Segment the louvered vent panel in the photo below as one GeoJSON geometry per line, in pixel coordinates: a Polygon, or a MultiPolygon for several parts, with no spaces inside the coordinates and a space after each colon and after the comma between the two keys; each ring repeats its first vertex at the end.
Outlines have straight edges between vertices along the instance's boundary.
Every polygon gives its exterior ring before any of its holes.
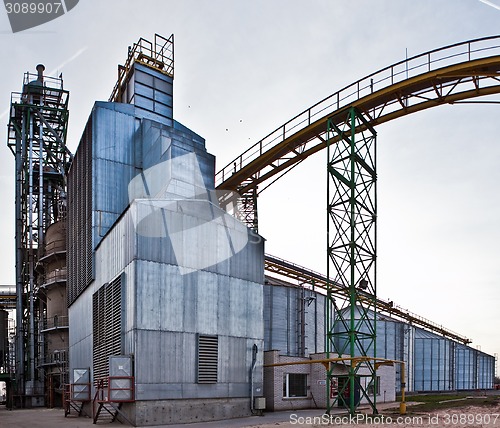
{"type": "Polygon", "coordinates": [[[92,121],[90,118],[87,124],[79,147],[72,164],[68,180],[68,199],[67,203],[68,221],[67,247],[68,251],[68,290],[67,297],[68,305],[72,304],[93,279],[93,261],[92,256],[93,252],[92,233],[92,128],[92,121]]]}
{"type": "Polygon", "coordinates": [[[122,342],[121,337],[122,323],[121,292],[122,286],[121,275],[110,283],[103,285],[93,296],[93,367],[94,379],[99,379],[108,377],[109,373],[109,355],[122,355],[122,342]]]}
{"type": "Polygon", "coordinates": [[[214,336],[198,335],[198,383],[217,383],[218,367],[218,337],[214,336]]]}

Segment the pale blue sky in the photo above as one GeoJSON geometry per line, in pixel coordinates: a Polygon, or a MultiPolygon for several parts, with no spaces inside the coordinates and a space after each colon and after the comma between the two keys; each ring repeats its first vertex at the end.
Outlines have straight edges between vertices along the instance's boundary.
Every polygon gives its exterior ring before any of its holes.
{"type": "MultiPolygon", "coordinates": [[[[478,0],[209,0],[105,0],[81,0],[77,7],[65,16],[27,32],[11,34],[6,14],[0,11],[0,50],[3,56],[0,86],[0,115],[9,108],[10,92],[21,90],[23,73],[43,62],[49,71],[63,72],[66,87],[71,91],[69,145],[74,152],[94,101],[107,100],[117,78],[117,64],[124,62],[128,46],[142,37],[152,39],[155,32],[166,36],[175,33],[174,117],[204,137],[220,167],[299,112],[351,82],[381,68],[409,56],[452,43],[495,34],[500,27],[500,10],[478,0]]],[[[378,271],[379,295],[470,338],[487,353],[500,352],[499,325],[500,287],[500,204],[497,187],[500,181],[499,104],[445,106],[418,113],[378,127],[379,224],[378,271]]],[[[326,273],[326,153],[318,153],[263,193],[259,201],[261,233],[267,240],[267,252],[326,273]]],[[[0,214],[2,253],[0,284],[14,284],[14,159],[6,145],[6,113],[0,118],[0,188],[4,203],[0,214]]],[[[491,0],[491,4],[500,5],[500,0],[491,0]]]]}

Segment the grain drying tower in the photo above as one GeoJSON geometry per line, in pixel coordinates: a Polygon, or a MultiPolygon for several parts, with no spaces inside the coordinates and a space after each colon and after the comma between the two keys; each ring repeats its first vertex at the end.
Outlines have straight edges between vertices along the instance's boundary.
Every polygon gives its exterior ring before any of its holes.
{"type": "Polygon", "coordinates": [[[70,360],[73,384],[84,370],[90,369],[90,382],[106,391],[106,382],[119,389],[101,395],[104,401],[121,396],[121,414],[137,425],[156,425],[166,423],[211,420],[250,414],[252,395],[262,395],[263,303],[264,262],[263,239],[218,207],[214,189],[215,158],[206,151],[204,139],[173,119],[173,35],[168,40],[156,35],[153,43],[141,39],[131,48],[125,65],[119,67],[119,79],[108,102],[95,102],[69,173],[68,187],[68,298],[70,324],[70,360]],[[115,367],[108,357],[114,355],[124,356],[115,367]]]}

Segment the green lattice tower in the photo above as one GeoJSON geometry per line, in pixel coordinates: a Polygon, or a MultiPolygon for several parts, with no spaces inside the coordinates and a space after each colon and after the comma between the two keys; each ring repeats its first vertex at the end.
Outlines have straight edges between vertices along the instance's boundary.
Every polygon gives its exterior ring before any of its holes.
{"type": "MultiPolygon", "coordinates": [[[[327,186],[328,202],[328,223],[327,228],[328,250],[328,298],[334,308],[333,313],[327,313],[327,358],[346,357],[376,357],[376,217],[377,213],[376,196],[376,133],[361,113],[356,108],[351,107],[330,118],[328,122],[328,182],[327,186]],[[349,300],[335,299],[332,292],[333,286],[348,288],[349,300]]],[[[376,415],[376,397],[377,385],[376,368],[374,362],[357,360],[331,364],[327,376],[328,381],[327,412],[335,405],[343,405],[349,409],[350,414],[354,414],[361,399],[365,396],[376,415]],[[332,395],[331,386],[338,391],[337,395],[332,395]]]]}

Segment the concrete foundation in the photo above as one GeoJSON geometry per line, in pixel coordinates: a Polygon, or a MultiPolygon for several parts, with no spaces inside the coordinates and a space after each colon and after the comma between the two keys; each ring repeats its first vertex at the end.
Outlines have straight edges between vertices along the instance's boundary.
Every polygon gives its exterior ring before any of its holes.
{"type": "Polygon", "coordinates": [[[184,423],[196,423],[251,416],[249,398],[219,398],[217,399],[200,399],[166,400],[138,401],[123,406],[123,411],[136,426],[143,426],[166,425],[184,423]]]}

